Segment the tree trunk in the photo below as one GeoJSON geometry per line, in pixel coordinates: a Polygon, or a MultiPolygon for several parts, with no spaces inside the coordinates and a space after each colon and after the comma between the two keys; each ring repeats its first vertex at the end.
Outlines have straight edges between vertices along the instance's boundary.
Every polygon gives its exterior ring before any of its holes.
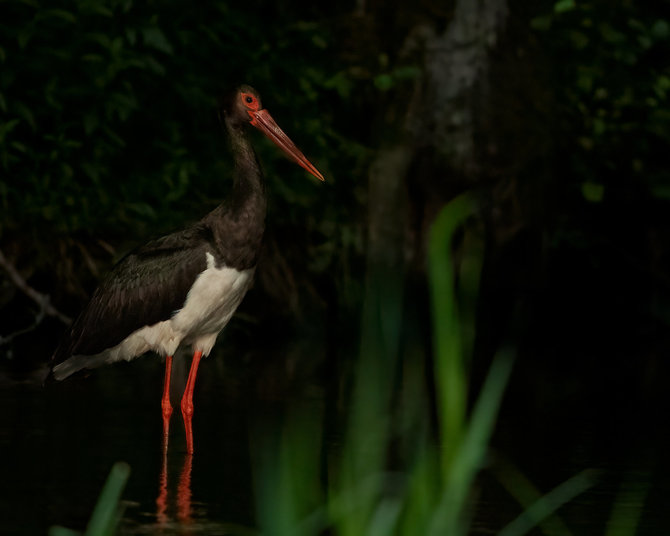
{"type": "MultiPolygon", "coordinates": [[[[477,118],[481,108],[485,108],[489,95],[489,52],[497,43],[505,25],[507,14],[507,0],[457,0],[451,19],[442,32],[438,31],[433,20],[416,23],[407,34],[399,60],[400,65],[412,58],[420,63],[422,73],[415,81],[410,95],[397,92],[383,121],[387,139],[370,168],[369,178],[368,277],[366,305],[374,304],[372,312],[366,309],[364,326],[377,325],[379,333],[398,332],[402,321],[403,288],[410,263],[423,272],[427,231],[437,213],[445,203],[460,191],[479,182],[481,172],[476,144],[477,118]],[[382,317],[387,326],[379,325],[382,317]],[[405,117],[398,126],[397,118],[405,117]]],[[[398,341],[386,340],[394,348],[398,341]]]]}

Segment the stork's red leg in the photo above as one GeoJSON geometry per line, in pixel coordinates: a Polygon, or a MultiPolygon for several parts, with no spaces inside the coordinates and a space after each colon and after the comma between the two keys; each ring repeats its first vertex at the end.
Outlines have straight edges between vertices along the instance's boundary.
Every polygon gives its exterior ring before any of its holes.
{"type": "Polygon", "coordinates": [[[184,420],[187,444],[187,451],[190,455],[193,453],[192,422],[192,417],[194,410],[193,402],[192,399],[198,367],[202,355],[202,351],[196,351],[194,354],[184,394],[182,398],[181,405],[182,413],[184,420]]]}
{"type": "Polygon", "coordinates": [[[163,445],[165,451],[167,448],[169,429],[169,422],[173,410],[170,401],[170,385],[172,361],[172,356],[166,356],[165,373],[163,393],[161,402],[163,422],[163,445]]]}

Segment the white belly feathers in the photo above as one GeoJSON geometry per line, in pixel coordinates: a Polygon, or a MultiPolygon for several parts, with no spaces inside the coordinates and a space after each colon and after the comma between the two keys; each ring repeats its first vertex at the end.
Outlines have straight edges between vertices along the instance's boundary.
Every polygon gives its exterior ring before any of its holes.
{"type": "Polygon", "coordinates": [[[207,253],[207,269],[200,274],[188,294],[184,307],[180,310],[168,321],[171,325],[174,332],[181,335],[185,342],[193,344],[195,350],[202,350],[205,356],[209,354],[218,334],[226,325],[239,305],[251,284],[253,276],[254,269],[239,271],[233,268],[224,267],[217,269],[212,255],[207,253]]]}
{"type": "Polygon", "coordinates": [[[173,355],[181,343],[192,345],[193,349],[202,351],[205,357],[210,353],[218,335],[228,322],[242,300],[252,281],[254,269],[240,271],[229,267],[216,268],[214,258],[210,253],[206,253],[207,268],[199,274],[188,294],[184,305],[168,320],[136,330],[116,346],[93,356],[75,355],[53,368],[55,379],[62,379],[83,368],[94,368],[100,365],[122,360],[130,360],[148,351],[153,351],[163,355],[173,355]]]}

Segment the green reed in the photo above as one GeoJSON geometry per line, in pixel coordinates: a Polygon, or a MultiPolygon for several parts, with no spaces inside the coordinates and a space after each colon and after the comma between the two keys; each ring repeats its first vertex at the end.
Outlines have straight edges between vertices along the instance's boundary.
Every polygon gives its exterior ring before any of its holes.
{"type": "MultiPolygon", "coordinates": [[[[123,490],[130,474],[130,466],[124,462],[117,462],[112,467],[97,502],[83,536],[111,536],[115,534],[122,515],[122,507],[120,501],[123,490]]],[[[49,536],[82,536],[80,532],[59,526],[52,526],[49,531],[49,536]]]]}

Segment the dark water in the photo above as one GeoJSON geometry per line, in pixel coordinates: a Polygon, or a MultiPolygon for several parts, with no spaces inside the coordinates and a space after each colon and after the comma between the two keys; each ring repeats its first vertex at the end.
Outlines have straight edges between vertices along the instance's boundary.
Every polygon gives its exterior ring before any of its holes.
{"type": "MultiPolygon", "coordinates": [[[[123,495],[125,508],[121,530],[122,534],[253,534],[255,523],[254,483],[256,462],[252,453],[258,451],[263,436],[255,433],[260,422],[271,427],[287,417],[282,409],[290,396],[304,406],[322,409],[326,391],[317,386],[306,389],[255,389],[256,383],[239,377],[240,371],[226,370],[220,358],[203,361],[195,398],[194,434],[195,454],[186,455],[184,430],[178,403],[184,375],[176,371],[169,451],[165,459],[161,448],[162,422],[159,414],[163,365],[155,356],[103,369],[85,378],[66,381],[45,389],[34,382],[4,378],[0,391],[0,534],[44,534],[54,524],[84,530],[110,468],[117,461],[128,462],[132,471],[123,495]]],[[[630,501],[644,501],[637,534],[670,534],[670,516],[664,503],[670,492],[665,452],[660,452],[654,438],[639,438],[632,449],[629,429],[612,424],[605,432],[592,422],[577,419],[564,422],[507,422],[503,419],[504,432],[496,436],[496,451],[519,467],[543,493],[587,467],[599,470],[597,484],[559,511],[566,527],[575,535],[604,534],[611,509],[622,489],[644,491],[636,497],[623,499],[625,508],[636,508],[630,501]]],[[[495,534],[523,510],[489,470],[480,478],[471,534],[495,534]]],[[[326,418],[326,428],[332,427],[332,438],[339,434],[326,418]]],[[[656,424],[664,426],[662,417],[656,424]]]]}
{"type": "Polygon", "coordinates": [[[160,407],[162,364],[155,358],[148,357],[130,364],[110,367],[85,379],[75,379],[43,389],[39,385],[10,383],[0,389],[0,433],[2,486],[0,505],[0,534],[43,534],[53,524],[79,529],[84,528],[111,467],[118,460],[130,464],[131,474],[124,492],[125,506],[123,534],[182,534],[184,527],[203,534],[230,534],[230,525],[251,526],[253,521],[253,502],[250,477],[248,411],[243,399],[216,395],[220,386],[207,373],[212,360],[203,362],[201,383],[195,397],[196,412],[193,420],[196,452],[193,457],[186,455],[184,431],[178,396],[173,396],[174,412],[171,423],[170,443],[167,458],[163,458],[160,407]]]}

